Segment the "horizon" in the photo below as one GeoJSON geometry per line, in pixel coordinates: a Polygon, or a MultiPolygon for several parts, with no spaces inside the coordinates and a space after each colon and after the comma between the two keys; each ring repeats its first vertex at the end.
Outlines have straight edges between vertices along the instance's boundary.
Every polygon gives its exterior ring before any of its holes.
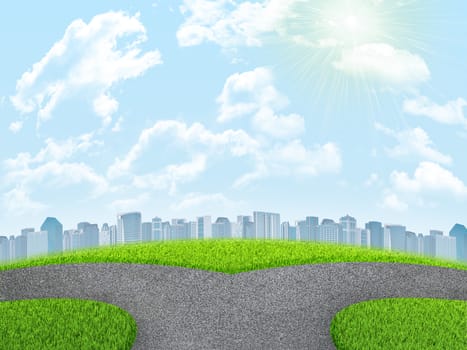
{"type": "Polygon", "coordinates": [[[139,5],[127,0],[67,4],[46,0],[36,4],[21,0],[6,4],[0,14],[0,39],[4,46],[0,77],[0,235],[16,235],[25,227],[39,227],[49,212],[67,226],[82,221],[116,223],[116,213],[132,210],[169,218],[192,218],[214,212],[232,219],[256,210],[281,213],[281,220],[293,223],[307,216],[337,219],[349,212],[361,227],[369,221],[404,225],[410,231],[426,234],[431,230],[442,230],[446,235],[456,222],[467,226],[467,165],[464,152],[467,147],[467,81],[461,72],[467,72],[466,2],[357,0],[318,0],[311,5],[304,0],[251,0],[241,1],[178,0],[168,3],[156,0],[139,5]]]}

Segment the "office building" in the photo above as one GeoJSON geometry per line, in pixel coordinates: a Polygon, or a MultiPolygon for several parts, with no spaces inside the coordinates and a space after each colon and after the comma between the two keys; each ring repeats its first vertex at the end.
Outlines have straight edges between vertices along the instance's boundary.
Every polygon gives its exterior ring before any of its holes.
{"type": "Polygon", "coordinates": [[[146,222],[142,223],[142,241],[146,242],[152,240],[152,222],[146,222]]]}
{"type": "Polygon", "coordinates": [[[15,238],[15,246],[14,257],[16,260],[25,259],[27,258],[27,239],[26,235],[21,235],[16,237],[15,238]]]}
{"type": "Polygon", "coordinates": [[[406,227],[401,225],[386,225],[387,230],[389,231],[390,243],[391,250],[398,251],[406,251],[406,227]]]}
{"type": "Polygon", "coordinates": [[[296,239],[296,228],[295,226],[291,226],[288,221],[287,222],[283,222],[281,225],[281,239],[287,240],[291,240],[295,241],[296,239]]]}
{"type": "Polygon", "coordinates": [[[370,244],[371,248],[383,249],[385,247],[384,240],[384,231],[381,222],[373,221],[369,222],[365,224],[365,228],[369,233],[370,239],[370,244]]]}
{"type": "Polygon", "coordinates": [[[117,244],[123,244],[130,243],[141,242],[142,238],[141,229],[141,212],[128,212],[130,213],[117,214],[117,244]]]}
{"type": "Polygon", "coordinates": [[[162,240],[162,222],[161,218],[157,217],[153,217],[151,221],[152,225],[152,231],[151,240],[159,241],[162,240]]]}
{"type": "Polygon", "coordinates": [[[342,228],[340,224],[336,223],[331,219],[323,219],[319,228],[319,240],[324,242],[337,243],[342,243],[343,239],[343,233],[342,228]]]}
{"type": "Polygon", "coordinates": [[[255,231],[256,239],[279,239],[281,230],[280,229],[280,214],[274,213],[254,211],[253,215],[255,227],[255,231]]]}
{"type": "Polygon", "coordinates": [[[416,233],[410,231],[406,231],[406,251],[409,253],[415,254],[419,254],[419,244],[418,239],[416,233]]]}
{"type": "Polygon", "coordinates": [[[44,222],[41,226],[40,230],[47,232],[48,253],[55,253],[63,251],[63,227],[61,223],[54,217],[47,217],[44,222]]]}
{"type": "Polygon", "coordinates": [[[346,244],[358,245],[359,246],[361,245],[361,241],[360,232],[357,228],[357,222],[355,218],[350,216],[348,214],[345,216],[340,218],[339,222],[342,228],[343,236],[343,243],[346,244]]]}
{"type": "Polygon", "coordinates": [[[228,218],[224,217],[218,217],[214,223],[212,225],[212,232],[213,238],[217,239],[222,238],[231,238],[232,236],[231,228],[231,224],[228,218]]]}
{"type": "Polygon", "coordinates": [[[246,239],[254,239],[256,235],[255,234],[255,224],[251,216],[240,215],[238,216],[237,217],[237,221],[239,234],[239,238],[246,239]]]}
{"type": "Polygon", "coordinates": [[[455,237],[456,239],[456,256],[457,260],[463,261],[467,261],[467,228],[463,225],[456,223],[452,228],[449,233],[450,238],[451,237],[455,237]]]}
{"type": "Polygon", "coordinates": [[[110,228],[108,224],[106,223],[104,223],[101,228],[100,232],[99,233],[99,246],[106,246],[111,245],[111,241],[110,228]]]}
{"type": "MultiPolygon", "coordinates": [[[[26,238],[27,236],[27,254],[28,258],[33,256],[42,255],[49,253],[49,249],[50,245],[48,241],[50,234],[46,231],[40,231],[36,232],[28,232],[26,238]]],[[[62,239],[61,242],[62,244],[62,239]]]]}
{"type": "Polygon", "coordinates": [[[0,236],[0,263],[5,262],[9,262],[10,260],[10,244],[7,236],[0,236]]]}

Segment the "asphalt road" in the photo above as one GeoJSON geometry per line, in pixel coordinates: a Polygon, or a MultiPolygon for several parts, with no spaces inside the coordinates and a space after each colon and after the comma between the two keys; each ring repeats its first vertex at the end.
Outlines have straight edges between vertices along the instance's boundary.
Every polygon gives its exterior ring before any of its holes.
{"type": "Polygon", "coordinates": [[[133,349],[204,349],[335,349],[329,333],[330,322],[337,312],[348,305],[366,300],[393,297],[428,297],[467,300],[467,271],[416,265],[372,263],[342,263],[334,264],[308,265],[270,269],[230,275],[182,268],[146,265],[114,264],[85,264],[45,266],[0,272],[0,300],[60,297],[90,299],[114,304],[128,311],[138,323],[138,334],[133,349]]]}

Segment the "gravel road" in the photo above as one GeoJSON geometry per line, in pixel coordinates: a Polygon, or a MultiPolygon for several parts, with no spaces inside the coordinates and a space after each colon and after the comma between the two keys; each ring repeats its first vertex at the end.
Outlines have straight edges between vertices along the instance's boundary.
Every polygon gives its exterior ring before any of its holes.
{"type": "Polygon", "coordinates": [[[0,272],[0,300],[9,300],[58,297],[90,299],[114,304],[128,311],[138,323],[138,334],[133,349],[204,349],[335,349],[329,333],[329,325],[334,315],[343,308],[351,304],[367,300],[391,297],[428,297],[467,300],[467,271],[416,265],[376,263],[345,263],[295,266],[248,272],[232,275],[175,267],[113,263],[101,264],[53,265],[0,272]]]}

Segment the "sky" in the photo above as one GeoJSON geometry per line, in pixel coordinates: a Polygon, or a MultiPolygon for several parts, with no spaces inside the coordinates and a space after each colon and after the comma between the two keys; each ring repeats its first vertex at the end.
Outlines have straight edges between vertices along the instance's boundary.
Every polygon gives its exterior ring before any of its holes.
{"type": "Polygon", "coordinates": [[[129,1],[59,2],[48,0],[34,2],[18,0],[2,3],[0,14],[0,194],[0,235],[18,235],[23,227],[39,227],[47,216],[57,217],[68,230],[81,221],[115,224],[117,212],[141,211],[145,222],[156,216],[168,219],[178,217],[190,219],[203,215],[222,216],[251,215],[254,210],[280,212],[282,221],[294,222],[310,215],[337,220],[347,214],[354,216],[360,228],[369,220],[405,225],[409,231],[426,234],[433,228],[448,232],[456,222],[467,224],[467,20],[467,3],[462,0],[441,1],[435,0],[280,0],[238,1],[231,0],[129,1]]]}

